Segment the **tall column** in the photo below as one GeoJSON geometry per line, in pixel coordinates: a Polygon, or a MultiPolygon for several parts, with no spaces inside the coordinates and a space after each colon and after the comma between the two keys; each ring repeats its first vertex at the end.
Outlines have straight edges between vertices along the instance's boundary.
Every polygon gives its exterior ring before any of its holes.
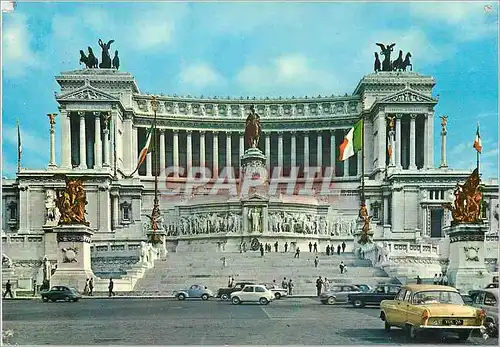
{"type": "Polygon", "coordinates": [[[112,229],[115,230],[117,229],[119,222],[119,197],[117,192],[113,192],[115,193],[112,193],[112,229]]]}
{"type": "Polygon", "coordinates": [[[146,156],[146,176],[150,177],[153,176],[152,171],[152,152],[148,152],[146,156]]]}
{"type": "Polygon", "coordinates": [[[239,153],[240,159],[242,155],[243,157],[244,151],[244,134],[242,131],[239,136],[239,153]]]}
{"type": "Polygon", "coordinates": [[[186,131],[187,135],[186,141],[187,149],[187,153],[186,157],[187,157],[186,161],[187,171],[187,177],[190,178],[192,177],[192,133],[191,129],[186,131]]]}
{"type": "MultiPolygon", "coordinates": [[[[344,165],[343,170],[343,177],[347,177],[350,176],[349,171],[349,159],[347,159],[343,161],[344,165]]],[[[346,136],[350,129],[345,129],[344,132],[344,137],[346,136]]]]}
{"type": "Polygon", "coordinates": [[[378,131],[378,136],[377,134],[378,140],[378,169],[384,170],[386,165],[386,153],[387,149],[386,140],[387,135],[386,132],[386,119],[385,112],[379,112],[377,125],[378,131]]]}
{"type": "MultiPolygon", "coordinates": [[[[201,168],[205,168],[206,167],[205,144],[205,133],[204,131],[200,131],[200,143],[199,147],[200,157],[200,166],[201,168]]],[[[203,173],[203,177],[205,177],[204,174],[204,170],[203,173]]]]}
{"type": "Polygon", "coordinates": [[[266,132],[265,135],[265,147],[266,163],[266,167],[268,172],[270,172],[270,165],[271,151],[270,146],[271,148],[270,139],[270,133],[266,132]]]}
{"type": "Polygon", "coordinates": [[[441,163],[440,167],[442,168],[446,168],[447,166],[446,153],[446,139],[447,131],[446,126],[447,122],[447,118],[448,117],[445,116],[441,117],[442,121],[441,126],[442,126],[441,135],[441,163]]]}
{"type": "Polygon", "coordinates": [[[105,124],[104,128],[103,133],[104,140],[103,145],[104,154],[103,167],[109,167],[110,165],[110,153],[109,126],[109,119],[105,119],[105,124]]]}
{"type": "Polygon", "coordinates": [[[410,117],[410,162],[409,169],[416,169],[416,119],[417,115],[415,114],[411,114],[410,117]]]}
{"type": "Polygon", "coordinates": [[[55,121],[55,117],[58,115],[54,113],[55,114],[48,114],[50,127],[50,154],[49,167],[51,168],[55,168],[56,166],[55,153],[55,126],[56,122],[55,121]]]}
{"type": "Polygon", "coordinates": [[[85,112],[79,111],[78,113],[80,121],[79,126],[80,124],[79,131],[79,141],[80,147],[79,145],[80,162],[79,169],[87,169],[86,156],[86,136],[85,129],[86,131],[85,120],[85,112]]]}
{"type": "Polygon", "coordinates": [[[396,129],[395,133],[396,137],[395,142],[395,146],[393,156],[395,157],[395,161],[396,169],[400,170],[402,169],[401,160],[402,156],[401,149],[401,124],[402,114],[397,114],[396,117],[396,121],[395,125],[396,129]]]}
{"type": "Polygon", "coordinates": [[[98,169],[102,167],[102,153],[101,128],[101,124],[100,120],[101,114],[100,112],[94,112],[95,120],[95,141],[94,146],[95,168],[98,169]]]}
{"type": "Polygon", "coordinates": [[[212,176],[213,178],[217,178],[219,173],[218,170],[218,132],[214,131],[213,134],[213,163],[212,176]]]}
{"type": "Polygon", "coordinates": [[[321,131],[317,133],[317,167],[322,167],[322,156],[323,152],[322,139],[322,133],[321,131]]]}
{"type": "Polygon", "coordinates": [[[278,132],[278,166],[282,171],[283,165],[283,132],[278,132]]]}
{"type": "Polygon", "coordinates": [[[383,205],[384,210],[383,211],[384,215],[383,216],[383,223],[384,225],[388,225],[390,224],[389,215],[389,198],[388,196],[384,196],[383,205]]]}
{"type": "Polygon", "coordinates": [[[61,167],[66,169],[70,169],[72,167],[71,162],[71,128],[70,117],[67,110],[61,106],[59,109],[61,117],[61,123],[62,127],[61,136],[61,167]]]}
{"type": "Polygon", "coordinates": [[[132,117],[128,115],[124,115],[123,125],[122,144],[122,153],[123,167],[130,172],[134,170],[135,168],[133,164],[135,158],[133,158],[133,143],[132,139],[133,133],[133,126],[132,117]]]}
{"type": "Polygon", "coordinates": [[[297,167],[296,156],[296,132],[294,131],[292,132],[291,133],[291,166],[292,168],[296,168],[297,167]]]}
{"type": "MultiPolygon", "coordinates": [[[[356,154],[357,162],[357,173],[361,178],[362,172],[362,159],[363,161],[362,151],[358,151],[356,154]]],[[[365,170],[366,172],[366,169],[365,170]]]]}
{"type": "Polygon", "coordinates": [[[226,166],[227,174],[229,178],[233,178],[232,171],[232,157],[231,159],[232,153],[232,135],[230,131],[226,132],[226,166]]]}
{"type": "Polygon", "coordinates": [[[332,176],[335,176],[335,168],[337,160],[336,153],[336,141],[335,132],[336,130],[332,129],[334,130],[330,130],[330,165],[332,169],[332,176]]]}
{"type": "MultiPolygon", "coordinates": [[[[133,126],[132,131],[132,170],[135,170],[137,166],[138,162],[138,128],[135,126],[133,126]]],[[[135,177],[139,176],[139,172],[135,172],[134,175],[135,177]]]]}
{"type": "Polygon", "coordinates": [[[178,135],[178,131],[179,130],[175,129],[173,131],[173,161],[174,171],[175,169],[174,177],[179,177],[179,172],[177,171],[179,168],[179,146],[178,135]]]}
{"type": "Polygon", "coordinates": [[[309,172],[309,138],[307,130],[305,133],[304,131],[304,173],[309,172]]]}
{"type": "Polygon", "coordinates": [[[434,112],[429,112],[427,115],[427,132],[428,136],[427,149],[427,156],[428,168],[433,168],[434,166],[434,153],[433,149],[434,143],[433,145],[434,135],[434,112]]]}
{"type": "Polygon", "coordinates": [[[166,168],[166,157],[165,138],[165,129],[159,129],[160,134],[159,138],[160,144],[160,169],[159,176],[164,177],[165,177],[166,173],[165,166],[166,168]]]}

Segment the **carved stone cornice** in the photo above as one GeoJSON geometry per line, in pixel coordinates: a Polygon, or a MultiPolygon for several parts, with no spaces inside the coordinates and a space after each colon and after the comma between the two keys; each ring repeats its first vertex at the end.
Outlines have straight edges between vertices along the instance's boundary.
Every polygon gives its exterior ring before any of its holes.
{"type": "Polygon", "coordinates": [[[63,232],[65,233],[58,233],[57,236],[57,242],[78,242],[91,243],[91,237],[88,236],[80,233],[63,232]]]}

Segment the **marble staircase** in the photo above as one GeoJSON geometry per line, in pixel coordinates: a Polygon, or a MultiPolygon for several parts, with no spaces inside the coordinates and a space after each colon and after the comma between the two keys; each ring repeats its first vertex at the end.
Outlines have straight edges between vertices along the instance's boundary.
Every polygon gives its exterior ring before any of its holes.
{"type": "Polygon", "coordinates": [[[171,295],[173,290],[185,289],[194,284],[202,284],[215,291],[220,287],[227,286],[228,276],[234,276],[236,282],[240,280],[254,280],[260,283],[272,283],[274,278],[279,284],[284,277],[291,278],[295,284],[294,289],[294,294],[311,295],[315,293],[315,282],[318,276],[327,277],[331,282],[356,283],[373,285],[379,282],[388,282],[392,279],[382,270],[372,267],[370,261],[357,258],[353,253],[336,254],[328,256],[318,253],[301,252],[300,258],[294,258],[294,253],[270,252],[261,257],[259,252],[233,253],[219,253],[199,252],[181,253],[169,252],[165,262],[159,262],[138,281],[134,289],[134,295],[171,295]],[[340,274],[339,265],[342,260],[347,267],[347,273],[340,274]],[[319,258],[319,264],[316,269],[313,262],[317,254],[319,258]],[[223,257],[226,261],[226,267],[223,266],[223,257]]]}

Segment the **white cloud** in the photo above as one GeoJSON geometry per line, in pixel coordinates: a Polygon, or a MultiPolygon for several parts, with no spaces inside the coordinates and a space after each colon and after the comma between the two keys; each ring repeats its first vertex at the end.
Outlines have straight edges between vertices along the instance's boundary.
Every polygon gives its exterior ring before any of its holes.
{"type": "Polygon", "coordinates": [[[198,63],[186,67],[182,69],[179,76],[179,80],[184,84],[189,85],[193,87],[198,89],[203,88],[208,86],[212,86],[220,84],[224,82],[224,78],[216,71],[212,67],[205,63],[198,63]]]}
{"type": "MultiPolygon", "coordinates": [[[[21,124],[20,130],[21,134],[21,140],[23,155],[29,152],[43,155],[44,151],[48,156],[49,148],[49,142],[48,137],[39,136],[37,133],[23,129],[21,124]],[[45,151],[42,149],[46,148],[45,151]]],[[[5,142],[9,143],[17,148],[17,140],[18,142],[17,133],[17,127],[13,126],[4,126],[2,130],[2,135],[5,142]]]]}
{"type": "Polygon", "coordinates": [[[135,31],[134,42],[137,49],[152,49],[164,46],[170,43],[172,39],[174,30],[174,24],[166,20],[157,19],[152,21],[148,18],[142,18],[137,20],[133,26],[135,31]]]}
{"type": "Polygon", "coordinates": [[[40,65],[37,61],[37,54],[30,48],[31,36],[28,27],[27,18],[24,14],[18,13],[14,13],[9,15],[8,21],[4,25],[4,29],[2,43],[3,71],[7,77],[15,78],[24,76],[30,68],[36,67],[40,65]]]}
{"type": "Polygon", "coordinates": [[[313,65],[311,61],[304,56],[299,54],[293,54],[277,57],[266,66],[261,66],[254,64],[249,64],[242,68],[236,77],[237,82],[248,91],[258,92],[272,90],[275,88],[281,88],[285,91],[300,91],[307,90],[314,94],[318,92],[330,94],[334,92],[338,92],[338,82],[330,71],[322,69],[313,65]]]}

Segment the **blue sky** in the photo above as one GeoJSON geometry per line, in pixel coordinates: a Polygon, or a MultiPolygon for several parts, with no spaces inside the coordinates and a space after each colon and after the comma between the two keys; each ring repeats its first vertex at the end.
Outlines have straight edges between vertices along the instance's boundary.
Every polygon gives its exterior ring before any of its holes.
{"type": "MultiPolygon", "coordinates": [[[[437,84],[434,90],[441,97],[435,115],[448,115],[448,165],[455,169],[472,169],[475,165],[475,153],[472,147],[477,122],[481,122],[481,134],[483,142],[482,170],[484,178],[498,177],[498,8],[496,2],[447,2],[428,3],[362,3],[358,2],[286,3],[69,3],[18,3],[14,13],[3,14],[2,118],[2,150],[3,176],[14,177],[17,158],[15,121],[20,118],[23,146],[23,168],[46,168],[49,158],[48,113],[58,112],[53,93],[59,89],[53,77],[61,71],[78,69],[79,50],[91,45],[99,55],[98,38],[115,40],[111,50],[119,49],[121,59],[120,69],[134,74],[142,92],[184,95],[227,96],[310,96],[352,93],[358,82],[365,75],[371,73],[376,42],[396,42],[396,49],[412,52],[412,61],[415,72],[436,77],[437,84]]],[[[439,165],[440,158],[439,117],[435,119],[435,164],[439,165]]],[[[60,135],[58,123],[56,142],[58,163],[60,135]]]]}

